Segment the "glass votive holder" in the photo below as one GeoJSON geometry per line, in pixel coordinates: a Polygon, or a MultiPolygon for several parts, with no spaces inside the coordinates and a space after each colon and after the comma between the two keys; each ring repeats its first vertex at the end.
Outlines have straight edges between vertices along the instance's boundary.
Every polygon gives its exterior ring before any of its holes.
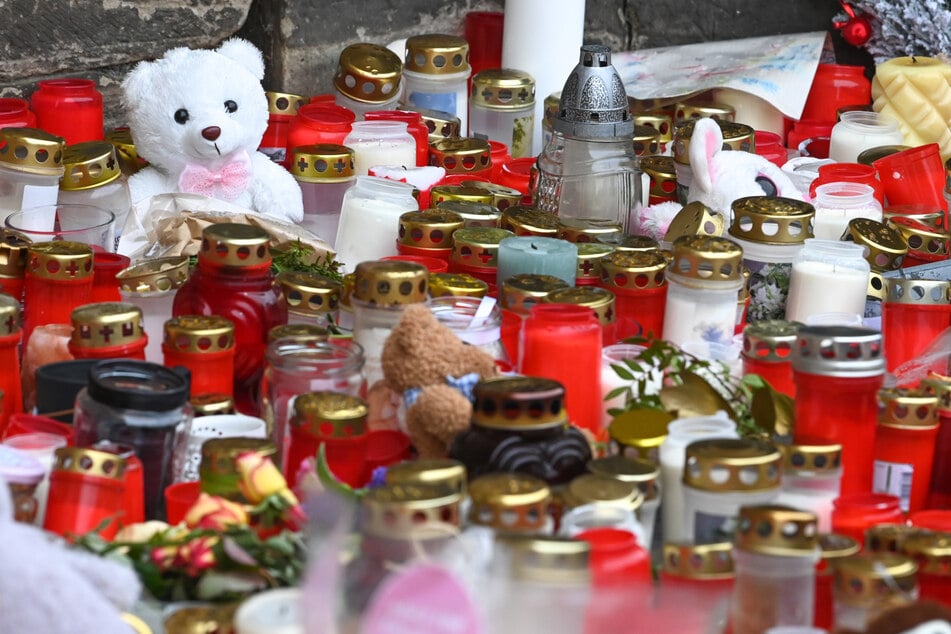
{"type": "Polygon", "coordinates": [[[115,252],[115,215],[111,211],[90,205],[67,204],[45,205],[23,209],[8,216],[5,222],[7,228],[20,232],[35,242],[62,241],[70,241],[82,243],[110,252],[115,252]]]}

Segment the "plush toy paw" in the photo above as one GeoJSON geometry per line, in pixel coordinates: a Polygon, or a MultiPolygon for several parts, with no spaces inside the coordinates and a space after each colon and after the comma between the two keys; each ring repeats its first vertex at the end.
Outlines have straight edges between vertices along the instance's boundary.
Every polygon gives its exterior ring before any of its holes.
{"type": "Polygon", "coordinates": [[[420,458],[446,458],[452,440],[460,433],[469,428],[472,411],[472,405],[468,398],[455,388],[448,385],[435,384],[422,389],[415,403],[406,410],[406,425],[420,458]]]}

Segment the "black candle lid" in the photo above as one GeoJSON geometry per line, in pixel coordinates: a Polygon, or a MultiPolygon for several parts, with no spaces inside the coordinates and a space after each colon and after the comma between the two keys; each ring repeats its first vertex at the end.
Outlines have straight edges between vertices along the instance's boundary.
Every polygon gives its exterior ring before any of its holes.
{"type": "Polygon", "coordinates": [[[95,400],[109,406],[125,409],[151,411],[169,411],[184,406],[188,400],[190,391],[190,372],[184,367],[169,368],[150,362],[120,359],[110,359],[98,363],[91,368],[89,374],[88,393],[95,400]]]}

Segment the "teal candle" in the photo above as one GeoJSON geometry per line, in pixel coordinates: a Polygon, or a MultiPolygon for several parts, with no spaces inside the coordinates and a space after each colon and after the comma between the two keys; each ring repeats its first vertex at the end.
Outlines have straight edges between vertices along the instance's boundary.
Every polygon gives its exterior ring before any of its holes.
{"type": "Polygon", "coordinates": [[[576,277],[578,252],[577,245],[562,239],[532,236],[517,236],[503,239],[499,244],[498,255],[497,285],[501,288],[503,281],[517,274],[543,274],[558,277],[574,287],[576,277]]]}

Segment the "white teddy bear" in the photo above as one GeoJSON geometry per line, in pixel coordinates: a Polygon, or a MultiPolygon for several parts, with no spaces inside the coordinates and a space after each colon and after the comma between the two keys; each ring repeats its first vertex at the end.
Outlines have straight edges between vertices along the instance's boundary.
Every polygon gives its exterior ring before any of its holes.
{"type": "Polygon", "coordinates": [[[129,179],[133,205],[158,194],[177,192],[198,194],[226,201],[277,219],[296,223],[304,217],[301,190],[292,175],[257,149],[268,124],[268,104],[261,82],[264,75],[264,62],[259,50],[244,39],[231,38],[214,51],[179,48],[170,49],[160,60],[139,63],[122,82],[123,100],[137,153],[150,164],[129,179]]]}

